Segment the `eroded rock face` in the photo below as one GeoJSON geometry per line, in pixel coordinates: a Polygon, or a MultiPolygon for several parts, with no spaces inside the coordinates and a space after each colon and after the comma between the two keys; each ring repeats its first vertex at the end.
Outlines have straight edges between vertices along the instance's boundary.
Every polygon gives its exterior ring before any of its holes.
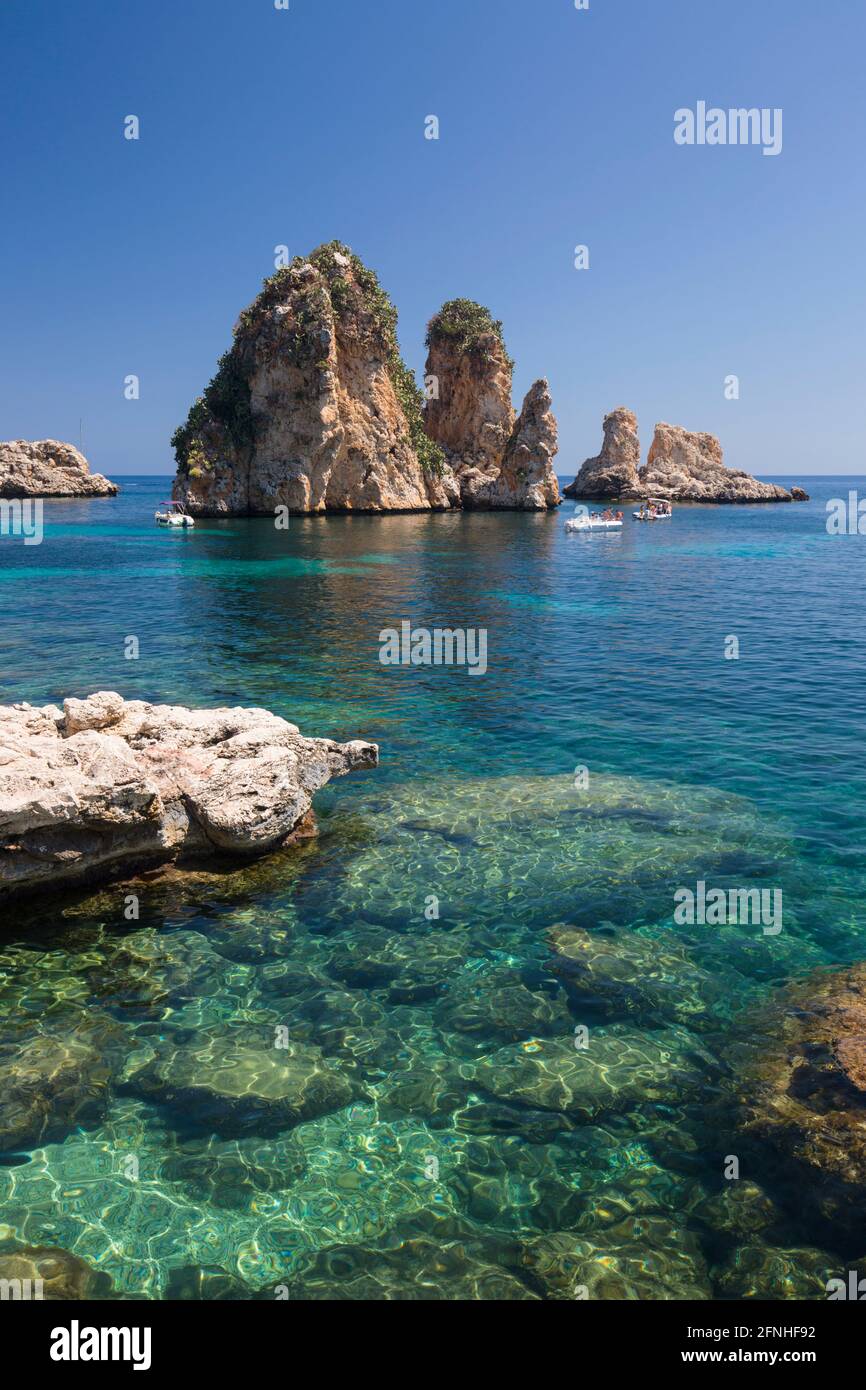
{"type": "Polygon", "coordinates": [[[398,354],[395,312],[373,274],[346,248],[334,242],[276,272],[237,323],[233,345],[221,361],[219,372],[174,438],[178,468],[173,494],[192,514],[271,514],[281,504],[296,513],[414,511],[451,505],[440,453],[429,445],[421,424],[421,393],[398,354]]]}
{"type": "Polygon", "coordinates": [[[640,448],[637,416],[622,405],[605,416],[603,427],[604,437],[600,455],[585,460],[574,482],[564,488],[564,495],[570,498],[603,499],[638,498],[644,496],[638,474],[640,459],[640,448]]]}
{"type": "Polygon", "coordinates": [[[220,851],[253,856],[282,845],[309,816],[313,794],[333,777],[378,764],[378,750],[375,744],[303,738],[296,726],[261,709],[193,710],[126,700],[112,692],[101,692],[84,701],[66,700],[63,712],[53,705],[39,709],[26,705],[0,707],[0,896],[120,874],[134,866],[220,851]]]}
{"type": "Polygon", "coordinates": [[[791,489],[791,498],[795,501],[809,501],[811,496],[803,489],[797,486],[793,486],[791,489]]]}
{"type": "Polygon", "coordinates": [[[724,465],[722,448],[717,438],[707,433],[694,433],[677,426],[662,423],[657,425],[646,465],[639,471],[643,495],[681,501],[720,503],[737,503],[791,501],[791,494],[785,489],[776,485],[760,482],[743,471],[729,469],[724,465]]]}
{"type": "Polygon", "coordinates": [[[120,489],[101,474],[91,473],[87,460],[79,451],[69,444],[54,440],[31,441],[15,440],[0,443],[0,498],[59,497],[81,498],[115,496],[120,489]]]}
{"type": "Polygon", "coordinates": [[[425,405],[424,419],[427,435],[443,450],[447,465],[456,480],[462,505],[467,508],[544,510],[557,505],[561,498],[552,462],[558,450],[557,431],[547,380],[536,381],[527,394],[518,418],[512,404],[512,365],[502,338],[501,324],[493,320],[488,310],[465,299],[447,303],[428,325],[426,379],[434,383],[435,394],[425,405]]]}

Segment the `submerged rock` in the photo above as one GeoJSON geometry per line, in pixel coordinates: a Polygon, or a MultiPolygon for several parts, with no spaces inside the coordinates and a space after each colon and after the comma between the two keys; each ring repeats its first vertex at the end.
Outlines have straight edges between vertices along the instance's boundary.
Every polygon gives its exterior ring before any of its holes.
{"type": "Polygon", "coordinates": [[[129,701],[112,692],[102,692],[85,701],[67,700],[64,707],[0,706],[0,895],[108,877],[145,863],[164,863],[184,855],[223,852],[253,856],[282,845],[309,815],[313,795],[333,777],[378,764],[378,750],[375,744],[302,738],[296,726],[261,709],[194,710],[129,701]]]}
{"type": "Polygon", "coordinates": [[[61,497],[78,498],[115,496],[120,489],[101,474],[92,473],[85,457],[70,444],[54,440],[29,441],[17,440],[0,442],[0,498],[61,497]]]}
{"type": "Polygon", "coordinates": [[[846,1276],[839,1259],[821,1250],[808,1247],[786,1249],[755,1243],[740,1246],[733,1251],[723,1265],[712,1272],[717,1293],[722,1299],[741,1300],[827,1300],[829,1280],[846,1276]]]}
{"type": "Polygon", "coordinates": [[[180,1121],[192,1122],[220,1134],[253,1133],[259,1135],[279,1132],[311,1118],[345,1107],[361,1093],[337,1065],[324,1058],[319,1048],[289,1040],[287,1047],[276,1047],[273,1035],[233,1030],[204,1030],[188,1043],[165,1043],[147,1064],[127,1079],[129,1088],[176,1112],[180,1121]]]}
{"type": "Polygon", "coordinates": [[[791,494],[781,486],[760,482],[745,472],[727,468],[723,461],[723,452],[718,439],[708,433],[692,433],[678,426],[661,423],[656,426],[654,439],[645,466],[639,471],[643,495],[681,501],[716,503],[741,503],[791,501],[791,494]]]}
{"type": "Polygon", "coordinates": [[[807,1208],[841,1238],[862,1248],[866,1233],[863,1217],[863,1191],[866,1186],[866,964],[800,982],[782,991],[764,1013],[749,1018],[756,1040],[735,1059],[742,1133],[768,1151],[788,1183],[791,1200],[807,1208]]]}
{"type": "Polygon", "coordinates": [[[605,417],[603,425],[604,438],[600,454],[585,461],[574,481],[564,489],[564,496],[576,499],[584,498],[609,500],[639,498],[645,496],[639,480],[640,448],[637,416],[626,407],[618,407],[605,417]]]}
{"type": "Polygon", "coordinates": [[[251,1298],[250,1291],[241,1279],[219,1266],[205,1266],[189,1265],[179,1268],[175,1268],[170,1271],[164,1298],[169,1301],[233,1301],[251,1298]]]}
{"type": "Polygon", "coordinates": [[[686,950],[668,930],[662,939],[638,935],[633,931],[609,927],[596,931],[562,925],[553,928],[547,934],[555,954],[553,970],[561,978],[575,1008],[589,1007],[610,1018],[632,1017],[669,1019],[699,1030],[716,1026],[709,1008],[727,996],[709,973],[692,963],[686,950]]]}
{"type": "Polygon", "coordinates": [[[591,799],[577,792],[570,776],[428,777],[421,782],[377,787],[369,798],[352,801],[366,836],[335,882],[308,881],[296,901],[300,916],[317,930],[344,930],[346,920],[358,920],[399,933],[422,921],[427,894],[438,896],[441,923],[449,929],[491,924],[491,949],[502,949],[513,923],[533,923],[546,930],[556,920],[587,926],[600,920],[656,922],[672,911],[671,884],[689,883],[709,874],[715,865],[748,848],[759,830],[767,854],[783,862],[790,854],[790,841],[743,799],[713,788],[594,774],[591,799]],[[648,826],[655,852],[648,855],[648,826]]]}
{"type": "Polygon", "coordinates": [[[580,1298],[615,1301],[658,1300],[707,1300],[713,1297],[706,1266],[696,1237],[684,1227],[660,1215],[630,1217],[615,1225],[588,1235],[575,1232],[563,1232],[531,1238],[523,1243],[522,1264],[548,1299],[561,1300],[580,1298]]]}
{"type": "Polygon", "coordinates": [[[11,1038],[0,1044],[0,1067],[4,1076],[0,1098],[0,1152],[31,1150],[46,1144],[60,1142],[74,1129],[92,1127],[103,1118],[108,1104],[112,1065],[105,1051],[106,1031],[99,1022],[83,1014],[65,1027],[39,1033],[29,1023],[23,1037],[11,1038]]]}
{"type": "Polygon", "coordinates": [[[488,310],[466,299],[448,302],[430,322],[427,335],[428,355],[424,378],[435,383],[435,393],[425,406],[424,421],[427,434],[444,452],[449,467],[457,481],[464,508],[544,510],[560,503],[559,488],[552,462],[557,452],[557,428],[546,380],[535,381],[516,420],[512,400],[512,362],[505,349],[501,323],[493,320],[488,310]]]}
{"type": "Polygon", "coordinates": [[[606,1112],[626,1111],[644,1103],[672,1103],[700,1092],[715,1064],[708,1054],[699,1055],[695,1041],[683,1030],[674,1029],[643,1034],[615,1025],[604,1031],[592,1030],[587,1048],[577,1048],[574,1039],[533,1039],[507,1047],[481,1060],[474,1069],[478,1085],[503,1101],[570,1114],[590,1123],[606,1112]]]}
{"type": "Polygon", "coordinates": [[[106,1298],[113,1291],[109,1276],[95,1270],[83,1260],[70,1252],[59,1248],[44,1246],[34,1247],[3,1244],[0,1248],[0,1281],[18,1281],[28,1289],[27,1298],[48,1301],[80,1301],[106,1298]]]}
{"type": "Polygon", "coordinates": [[[538,1297],[517,1275],[504,1267],[499,1247],[505,1243],[479,1237],[468,1241],[442,1241],[416,1236],[382,1248],[359,1245],[334,1246],[304,1259],[302,1269],[278,1288],[281,1297],[301,1300],[404,1301],[537,1301],[538,1297]]]}

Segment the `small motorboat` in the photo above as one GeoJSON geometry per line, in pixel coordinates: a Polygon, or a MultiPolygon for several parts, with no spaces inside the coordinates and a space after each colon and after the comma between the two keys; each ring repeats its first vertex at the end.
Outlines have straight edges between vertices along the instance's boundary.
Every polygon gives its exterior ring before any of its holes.
{"type": "Polygon", "coordinates": [[[584,511],[574,515],[565,522],[565,530],[570,532],[600,530],[621,529],[623,525],[622,514],[608,518],[595,514],[589,514],[584,511]]]}
{"type": "Polygon", "coordinates": [[[648,499],[640,511],[633,512],[633,518],[638,521],[656,521],[666,519],[671,519],[672,515],[671,503],[665,499],[648,499]]]}
{"type": "Polygon", "coordinates": [[[182,504],[177,501],[170,501],[159,504],[164,510],[155,512],[155,520],[158,525],[175,528],[191,528],[195,526],[195,521],[192,516],[184,512],[182,504]]]}

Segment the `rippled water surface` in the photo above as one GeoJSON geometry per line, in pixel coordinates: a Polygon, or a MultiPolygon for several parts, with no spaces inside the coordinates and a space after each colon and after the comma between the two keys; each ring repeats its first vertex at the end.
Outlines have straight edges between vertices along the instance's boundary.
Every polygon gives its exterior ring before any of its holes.
{"type": "Polygon", "coordinates": [[[0,1236],[74,1251],[124,1292],[152,1297],[272,1295],[276,1285],[299,1297],[544,1297],[673,1298],[812,1296],[842,1255],[759,1163],[734,1190],[724,1178],[725,1155],[738,1152],[726,1100],[752,1015],[787,981],[865,955],[864,538],[827,536],[824,504],[857,480],[804,480],[814,501],[793,506],[676,509],[672,522],[594,535],[564,534],[564,514],[295,518],[283,533],[264,520],[202,521],[193,534],[158,531],[150,519],[167,482],[126,478],[118,500],[47,504],[44,545],[0,541],[2,700],[44,703],[105,688],[157,702],[264,705],[312,734],[379,741],[382,767],[333,784],[318,797],[319,840],[250,867],[175,871],[10,913],[0,939],[3,1068],[26,1070],[27,1048],[53,1048],[60,1077],[44,1146],[0,1157],[0,1236]],[[488,672],[380,665],[378,633],[401,623],[487,629],[488,672]],[[759,925],[679,926],[673,920],[674,891],[697,882],[783,891],[784,931],[767,936],[759,925]],[[272,1078],[274,1061],[297,1069],[300,1110],[289,1113],[272,1078]],[[125,894],[140,896],[140,921],[124,920],[125,894]],[[139,660],[124,659],[126,637],[139,638],[139,660]],[[729,636],[739,639],[739,661],[724,659],[729,636]]]}

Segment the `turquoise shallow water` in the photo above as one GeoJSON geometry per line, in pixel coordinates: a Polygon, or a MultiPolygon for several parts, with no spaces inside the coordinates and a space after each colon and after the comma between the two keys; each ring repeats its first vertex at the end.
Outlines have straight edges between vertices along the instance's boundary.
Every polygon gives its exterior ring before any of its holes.
{"type": "MultiPolygon", "coordinates": [[[[722,1178],[723,1156],[738,1152],[725,1107],[735,1049],[772,990],[815,969],[865,955],[863,537],[828,537],[823,506],[858,480],[804,480],[814,500],[798,506],[677,509],[672,522],[597,535],[565,535],[561,514],[293,519],[286,533],[261,520],[202,523],[193,534],[163,533],[149,522],[166,480],[126,479],[115,501],[47,504],[43,546],[0,541],[2,701],[46,702],[103,688],[154,701],[267,706],[314,734],[379,741],[383,763],[320,794],[318,842],[241,871],[169,875],[139,884],[141,921],[123,921],[123,887],[7,915],[0,947],[1,1044],[8,1060],[35,1036],[60,1049],[89,1038],[106,1065],[86,1082],[95,1110],[66,1097],[67,1124],[45,1146],[7,1156],[0,1167],[0,1235],[74,1251],[129,1295],[180,1297],[203,1267],[222,1269],[235,1297],[284,1285],[299,1296],[564,1297],[576,1273],[603,1297],[740,1297],[743,1231],[722,1178]],[[264,1068],[277,1026],[318,1056],[332,1099],[296,1126],[177,1097],[165,1077],[193,1073],[203,1090],[217,1063],[264,1068]],[[489,671],[380,665],[378,632],[401,623],[487,629],[489,671]],[[715,886],[781,889],[785,929],[771,938],[754,925],[680,926],[673,921],[673,893],[704,878],[715,886]],[[563,926],[609,951],[588,986],[572,974],[563,926]],[[575,1029],[585,1025],[591,1041],[579,1076],[575,1029]],[[724,659],[727,636],[739,638],[740,660],[724,659]],[[126,637],[139,638],[139,660],[124,659],[126,637]]],[[[780,1252],[820,1244],[830,1268],[846,1251],[809,1226],[796,1201],[753,1163],[748,1179],[774,1207],[774,1220],[749,1231],[752,1293],[803,1292],[802,1261],[780,1252]]]]}

